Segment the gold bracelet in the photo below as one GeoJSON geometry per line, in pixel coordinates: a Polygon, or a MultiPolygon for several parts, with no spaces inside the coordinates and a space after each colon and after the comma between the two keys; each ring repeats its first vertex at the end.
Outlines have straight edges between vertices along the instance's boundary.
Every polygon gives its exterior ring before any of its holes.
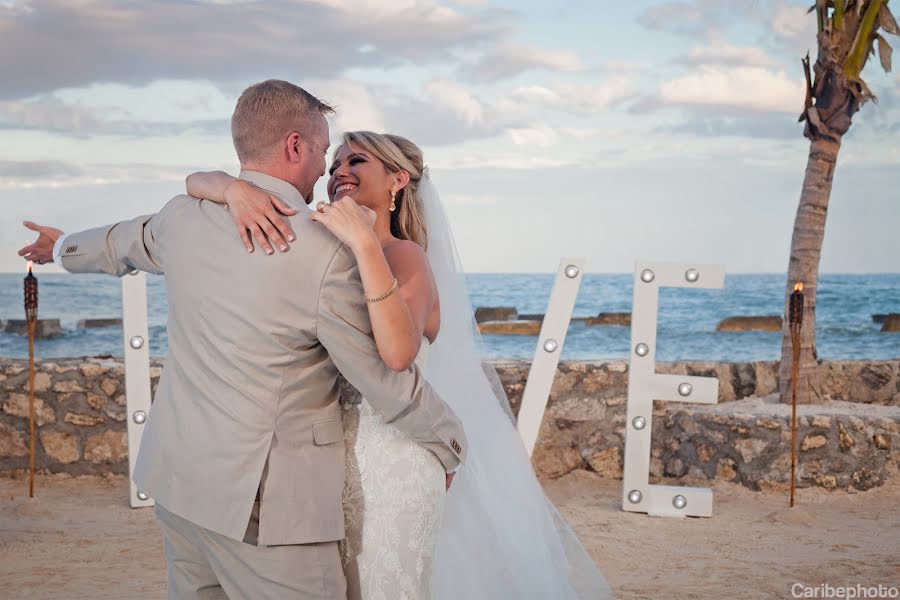
{"type": "Polygon", "coordinates": [[[364,296],[367,302],[372,303],[381,301],[387,298],[394,293],[398,286],[398,280],[394,277],[391,288],[383,294],[377,297],[372,298],[364,293],[364,296]]]}

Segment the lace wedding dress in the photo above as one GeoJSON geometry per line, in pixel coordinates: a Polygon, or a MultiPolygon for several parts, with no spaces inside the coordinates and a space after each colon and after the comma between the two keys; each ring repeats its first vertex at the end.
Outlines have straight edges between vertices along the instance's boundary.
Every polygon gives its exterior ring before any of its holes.
{"type": "MultiPolygon", "coordinates": [[[[425,600],[429,599],[433,559],[442,517],[445,494],[445,471],[436,456],[384,421],[352,385],[341,377],[341,400],[346,450],[346,479],[343,498],[347,536],[340,544],[347,580],[348,600],[425,600]]],[[[423,370],[430,345],[425,338],[415,362],[423,370]]]]}

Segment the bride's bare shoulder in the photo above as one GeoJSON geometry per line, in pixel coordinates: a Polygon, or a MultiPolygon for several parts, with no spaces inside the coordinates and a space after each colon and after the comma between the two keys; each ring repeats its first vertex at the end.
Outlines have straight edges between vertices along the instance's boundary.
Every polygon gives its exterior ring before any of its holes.
{"type": "Polygon", "coordinates": [[[386,260],[397,278],[402,281],[411,279],[417,275],[425,275],[431,279],[431,270],[424,249],[418,244],[409,240],[396,240],[386,244],[383,248],[386,260]]]}

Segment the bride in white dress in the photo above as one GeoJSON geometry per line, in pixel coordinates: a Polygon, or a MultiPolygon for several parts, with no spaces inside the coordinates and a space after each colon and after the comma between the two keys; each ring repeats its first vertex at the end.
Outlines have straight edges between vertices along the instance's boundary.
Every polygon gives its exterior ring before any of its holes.
{"type": "MultiPolygon", "coordinates": [[[[613,597],[603,577],[572,531],[543,493],[514,425],[507,398],[492,367],[481,364],[482,347],[449,225],[419,148],[403,137],[365,132],[346,133],[334,156],[328,188],[331,204],[320,203],[313,215],[354,251],[367,296],[375,339],[385,364],[400,371],[416,362],[426,378],[463,421],[469,445],[467,460],[457,474],[445,474],[441,463],[430,452],[386,423],[348,383],[341,384],[347,453],[347,478],[344,497],[347,536],[342,545],[350,600],[440,599],[550,599],[596,600],[613,597]]],[[[235,179],[219,173],[191,176],[188,191],[194,196],[227,202],[246,244],[250,243],[245,231],[263,229],[278,246],[282,238],[270,216],[273,206],[284,215],[294,212],[266,193],[243,183],[228,187],[235,179]]]]}

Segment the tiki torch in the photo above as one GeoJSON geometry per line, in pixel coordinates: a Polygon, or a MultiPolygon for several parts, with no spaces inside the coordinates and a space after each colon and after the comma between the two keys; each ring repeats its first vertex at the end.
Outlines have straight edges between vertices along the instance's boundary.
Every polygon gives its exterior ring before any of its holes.
{"type": "Polygon", "coordinates": [[[34,408],[35,400],[35,380],[34,341],[35,337],[38,305],[38,282],[32,271],[32,262],[28,261],[27,267],[28,273],[24,280],[24,305],[28,330],[29,348],[29,439],[30,450],[29,457],[30,470],[29,479],[29,497],[34,497],[35,453],[35,412],[34,408]]]}
{"type": "Polygon", "coordinates": [[[797,454],[796,438],[797,434],[797,390],[799,370],[799,361],[801,346],[801,334],[804,306],[803,284],[799,281],[795,286],[789,301],[789,325],[793,355],[793,363],[791,389],[792,407],[791,436],[791,473],[790,496],[790,506],[794,507],[797,454]]]}

